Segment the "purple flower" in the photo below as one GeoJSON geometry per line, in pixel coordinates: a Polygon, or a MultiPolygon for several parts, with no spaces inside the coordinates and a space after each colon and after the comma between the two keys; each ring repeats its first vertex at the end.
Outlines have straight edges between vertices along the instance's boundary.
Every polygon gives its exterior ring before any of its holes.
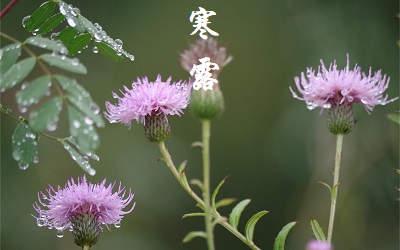
{"type": "Polygon", "coordinates": [[[330,243],[326,242],[322,242],[314,240],[313,240],[309,242],[306,247],[306,250],[333,250],[333,248],[330,243]]]}
{"type": "Polygon", "coordinates": [[[387,95],[383,95],[384,91],[388,88],[390,77],[381,74],[381,69],[372,75],[372,69],[370,68],[368,75],[361,71],[360,67],[355,65],[353,70],[349,70],[349,55],[347,55],[347,66],[342,70],[337,69],[336,60],[327,69],[322,60],[317,73],[311,68],[307,68],[306,74],[302,71],[301,78],[297,77],[294,78],[297,88],[302,97],[299,97],[290,87],[293,97],[306,102],[307,106],[310,110],[319,107],[329,109],[334,105],[338,106],[343,104],[351,106],[354,103],[361,103],[369,114],[373,109],[375,105],[384,105],[398,99],[398,97],[389,100],[387,95]]]}
{"type": "Polygon", "coordinates": [[[84,175],[76,183],[72,177],[62,189],[59,185],[56,189],[51,186],[44,192],[38,192],[38,198],[39,204],[35,201],[34,208],[40,214],[36,217],[38,226],[46,226],[50,228],[54,228],[61,232],[67,229],[71,229],[76,237],[77,223],[85,223],[85,219],[90,219],[90,223],[91,229],[96,231],[97,235],[103,230],[101,225],[103,224],[109,229],[109,225],[113,224],[118,228],[124,215],[129,213],[136,207],[134,202],[132,208],[127,211],[122,211],[132,200],[134,196],[130,190],[127,193],[120,183],[117,192],[111,193],[116,183],[110,184],[106,187],[106,178],[99,184],[88,183],[84,175]]]}
{"type": "Polygon", "coordinates": [[[161,75],[158,75],[157,79],[153,82],[149,82],[147,76],[140,80],[138,77],[137,81],[132,83],[132,89],[128,89],[125,85],[124,88],[125,92],[121,91],[122,97],[119,97],[117,94],[113,93],[113,97],[117,99],[119,103],[114,105],[109,102],[106,102],[106,106],[107,112],[104,113],[105,117],[112,123],[120,122],[130,127],[132,120],[136,120],[139,123],[145,124],[145,117],[148,116],[173,115],[178,115],[182,114],[184,109],[188,106],[190,95],[190,88],[186,83],[181,81],[170,84],[171,80],[171,76],[164,83],[161,79],[161,75]]]}

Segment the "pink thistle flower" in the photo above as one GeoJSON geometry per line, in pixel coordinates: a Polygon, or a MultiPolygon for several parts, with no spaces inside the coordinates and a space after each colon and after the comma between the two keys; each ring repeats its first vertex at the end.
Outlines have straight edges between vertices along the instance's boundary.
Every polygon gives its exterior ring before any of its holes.
{"type": "Polygon", "coordinates": [[[314,240],[313,240],[309,242],[306,247],[306,250],[333,250],[333,248],[331,244],[327,242],[322,242],[314,240]]]}
{"type": "Polygon", "coordinates": [[[117,191],[112,193],[115,183],[110,184],[106,187],[106,178],[99,184],[88,183],[84,175],[76,183],[72,177],[62,189],[59,185],[56,189],[51,186],[44,192],[39,192],[38,197],[39,205],[36,201],[33,207],[39,213],[38,217],[34,216],[37,220],[38,227],[46,226],[50,229],[55,227],[61,234],[57,236],[62,237],[62,231],[66,229],[71,229],[75,237],[75,243],[82,246],[86,242],[77,242],[77,238],[82,241],[80,234],[89,233],[87,232],[81,232],[78,230],[87,230],[94,235],[95,239],[88,243],[89,246],[94,245],[97,241],[99,234],[103,229],[101,225],[103,224],[109,229],[109,225],[113,224],[118,228],[124,215],[129,213],[135,208],[135,202],[129,211],[122,211],[132,200],[134,196],[129,189],[128,194],[123,186],[122,188],[120,183],[117,191]]]}
{"type": "Polygon", "coordinates": [[[388,95],[384,96],[383,93],[388,88],[390,77],[381,74],[381,69],[372,75],[372,69],[370,68],[368,75],[361,71],[360,67],[355,65],[353,70],[349,69],[349,55],[347,55],[347,66],[342,70],[337,69],[336,60],[327,69],[322,60],[317,73],[312,68],[308,68],[305,75],[303,71],[300,78],[294,77],[296,86],[302,97],[300,97],[289,87],[294,98],[305,101],[310,110],[319,107],[329,109],[334,105],[340,105],[344,104],[350,106],[354,103],[361,103],[369,114],[372,111],[375,105],[385,105],[398,99],[398,97],[388,100],[388,95]]]}
{"type": "Polygon", "coordinates": [[[181,81],[170,84],[171,80],[170,76],[164,83],[161,79],[161,75],[158,75],[157,79],[153,82],[149,82],[146,76],[142,80],[138,78],[137,81],[132,83],[132,89],[128,89],[125,85],[124,88],[125,92],[120,91],[123,96],[119,97],[117,94],[113,93],[114,98],[118,99],[118,104],[113,105],[109,102],[106,102],[106,106],[107,112],[104,112],[105,117],[112,123],[120,122],[130,127],[132,119],[145,125],[145,117],[155,115],[178,115],[183,114],[183,110],[188,106],[190,95],[190,88],[186,83],[181,81]]]}

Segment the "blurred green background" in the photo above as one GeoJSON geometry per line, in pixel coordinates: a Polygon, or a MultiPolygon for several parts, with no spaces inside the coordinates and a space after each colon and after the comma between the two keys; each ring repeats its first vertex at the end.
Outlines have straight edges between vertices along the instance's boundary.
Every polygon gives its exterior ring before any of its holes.
{"type": "MultiPolygon", "coordinates": [[[[213,122],[211,142],[212,184],[214,188],[224,176],[230,176],[220,193],[220,197],[249,198],[253,200],[242,215],[241,229],[251,215],[261,210],[271,211],[256,225],[255,242],[263,249],[272,249],[274,239],[282,227],[290,221],[299,221],[287,239],[286,249],[302,249],[312,236],[309,224],[310,219],[317,219],[326,232],[329,209],[329,196],[326,188],[318,185],[317,180],[331,183],[335,149],[335,137],[329,133],[325,125],[325,112],[319,116],[319,110],[308,111],[303,102],[293,99],[288,87],[294,85],[293,77],[298,75],[308,67],[317,67],[321,58],[328,64],[336,58],[340,69],[346,65],[346,53],[350,54],[351,68],[357,62],[364,71],[380,69],[391,78],[388,94],[391,98],[399,95],[398,22],[395,18],[399,8],[399,1],[353,0],[264,1],[258,0],[176,1],[84,1],[70,0],[69,3],[79,8],[84,16],[93,22],[99,22],[111,37],[123,39],[125,49],[135,55],[136,60],[117,63],[87,48],[79,57],[87,67],[89,72],[86,76],[75,76],[91,93],[104,111],[104,102],[112,99],[111,91],[116,91],[138,77],[147,76],[153,81],[160,72],[164,80],[172,74],[173,80],[188,79],[188,74],[180,67],[179,54],[198,36],[189,36],[193,29],[188,16],[200,6],[218,13],[210,19],[210,27],[221,35],[217,38],[235,58],[222,72],[220,80],[226,103],[226,112],[213,122]]],[[[124,125],[107,123],[105,129],[98,129],[103,143],[97,152],[101,160],[92,164],[98,173],[93,177],[87,176],[91,182],[98,182],[106,177],[109,182],[120,181],[135,193],[136,209],[124,217],[121,228],[104,231],[98,243],[93,249],[141,249],[148,250],[206,249],[205,240],[196,239],[185,245],[181,241],[190,230],[203,230],[203,218],[180,219],[183,214],[198,211],[190,197],[185,194],[164,164],[156,160],[161,156],[156,145],[148,142],[144,135],[142,126],[134,124],[130,130],[124,125]]],[[[399,194],[397,190],[399,177],[392,169],[399,168],[399,127],[387,119],[385,115],[400,109],[397,101],[385,106],[378,106],[370,116],[359,104],[355,108],[357,123],[354,132],[345,136],[338,205],[334,234],[335,249],[344,250],[351,249],[392,250],[399,249],[399,194]]],[[[70,177],[82,176],[84,172],[74,163],[59,143],[42,137],[39,143],[40,162],[25,171],[20,170],[11,155],[11,137],[17,123],[7,117],[1,116],[1,249],[77,249],[68,231],[62,239],[56,238],[56,231],[37,227],[32,206],[37,198],[37,192],[46,188],[48,184],[63,186],[70,177]]],[[[201,157],[199,149],[189,147],[192,142],[201,139],[200,123],[187,113],[181,117],[170,117],[174,135],[166,142],[176,164],[188,159],[187,174],[189,178],[201,178],[201,157]]],[[[19,1],[1,22],[1,31],[23,41],[30,35],[21,26],[21,18],[32,13],[43,1],[19,1]]],[[[217,226],[215,233],[217,249],[247,249],[240,241],[229,234],[224,228],[217,226]]],[[[17,111],[14,94],[18,87],[2,94],[1,103],[17,111]]],[[[64,111],[56,135],[67,136],[66,116],[64,111]]],[[[229,214],[232,206],[220,210],[225,215],[229,214]]],[[[43,74],[38,70],[30,78],[43,74]]],[[[1,1],[2,9],[9,1],[1,1]]],[[[10,43],[2,38],[2,46],[10,43]]]]}

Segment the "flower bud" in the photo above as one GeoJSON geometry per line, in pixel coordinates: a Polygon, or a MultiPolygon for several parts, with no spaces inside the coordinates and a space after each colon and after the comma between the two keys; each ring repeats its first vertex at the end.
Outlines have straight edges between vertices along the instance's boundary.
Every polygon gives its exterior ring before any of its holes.
{"type": "Polygon", "coordinates": [[[190,111],[192,115],[200,119],[212,119],[217,117],[223,112],[224,108],[224,100],[222,92],[218,86],[212,90],[192,90],[191,99],[189,106],[190,111]]]}
{"type": "Polygon", "coordinates": [[[336,135],[339,134],[347,134],[351,132],[353,130],[355,122],[354,116],[352,108],[352,105],[348,103],[337,104],[335,103],[336,104],[332,104],[327,117],[327,124],[330,131],[332,133],[336,135]]]}
{"type": "Polygon", "coordinates": [[[101,230],[96,215],[92,213],[81,213],[75,215],[71,220],[73,229],[72,233],[74,236],[74,243],[80,246],[87,246],[91,247],[97,243],[101,230]]]}
{"type": "Polygon", "coordinates": [[[166,115],[164,113],[158,114],[154,114],[154,113],[151,115],[146,115],[145,117],[145,121],[144,128],[146,137],[152,142],[161,142],[167,139],[171,134],[171,128],[166,115]]]}

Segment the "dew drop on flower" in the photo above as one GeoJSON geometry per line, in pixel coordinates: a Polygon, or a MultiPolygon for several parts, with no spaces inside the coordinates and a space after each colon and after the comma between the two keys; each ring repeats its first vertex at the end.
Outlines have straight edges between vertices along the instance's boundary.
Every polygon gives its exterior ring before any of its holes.
{"type": "Polygon", "coordinates": [[[45,221],[42,219],[37,219],[37,224],[39,227],[43,227],[45,225],[45,221]]]}
{"type": "Polygon", "coordinates": [[[120,228],[121,227],[121,223],[119,222],[115,223],[114,225],[116,228],[120,228]]]}
{"type": "Polygon", "coordinates": [[[64,235],[63,231],[59,230],[56,235],[57,235],[58,238],[60,238],[64,237],[64,235]]]}
{"type": "Polygon", "coordinates": [[[67,23],[72,27],[76,27],[77,23],[76,25],[76,21],[75,17],[70,17],[68,18],[67,19],[67,23]]]}
{"type": "Polygon", "coordinates": [[[29,165],[30,164],[20,163],[19,162],[18,166],[21,170],[25,170],[28,169],[29,165]]]}
{"type": "Polygon", "coordinates": [[[94,45],[93,49],[93,53],[97,54],[99,51],[96,45],[95,47],[94,45]]]}
{"type": "Polygon", "coordinates": [[[30,17],[30,14],[29,16],[25,16],[22,20],[22,25],[25,29],[26,24],[30,17]]]}

